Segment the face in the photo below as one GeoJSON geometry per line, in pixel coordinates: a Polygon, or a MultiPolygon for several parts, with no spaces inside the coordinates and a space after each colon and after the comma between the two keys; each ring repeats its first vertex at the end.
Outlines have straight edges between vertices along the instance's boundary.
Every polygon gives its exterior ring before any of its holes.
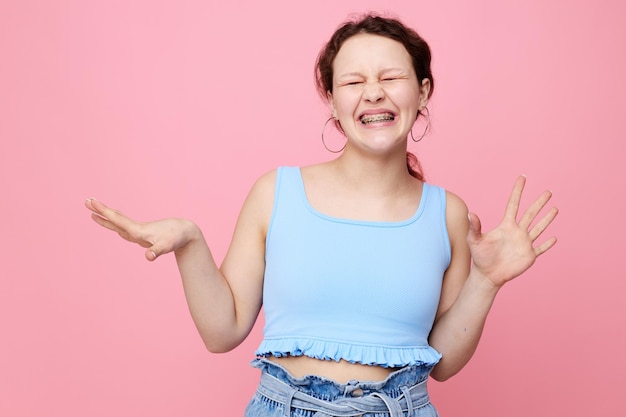
{"type": "Polygon", "coordinates": [[[394,40],[377,35],[367,34],[360,34],[347,39],[340,49],[333,63],[333,92],[328,94],[328,99],[333,111],[333,117],[337,118],[348,139],[350,145],[364,147],[374,151],[384,151],[393,147],[406,149],[406,138],[416,119],[418,111],[426,105],[431,84],[427,79],[420,85],[413,67],[411,57],[402,44],[394,40]]]}

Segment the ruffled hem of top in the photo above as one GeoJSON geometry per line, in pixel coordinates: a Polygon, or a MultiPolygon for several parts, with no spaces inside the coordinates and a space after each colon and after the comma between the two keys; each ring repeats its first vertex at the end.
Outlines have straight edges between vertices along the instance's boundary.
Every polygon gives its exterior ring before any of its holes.
{"type": "Polygon", "coordinates": [[[306,356],[318,359],[339,361],[343,359],[349,362],[387,367],[401,367],[411,365],[422,365],[433,366],[441,360],[442,355],[430,346],[404,347],[378,346],[352,344],[343,342],[302,338],[284,338],[282,339],[264,339],[255,353],[260,357],[272,356],[276,357],[289,356],[306,356]]]}

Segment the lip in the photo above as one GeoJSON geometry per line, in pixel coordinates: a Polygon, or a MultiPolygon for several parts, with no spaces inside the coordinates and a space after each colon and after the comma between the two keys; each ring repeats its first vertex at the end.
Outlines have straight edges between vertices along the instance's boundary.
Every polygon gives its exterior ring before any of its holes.
{"type": "Polygon", "coordinates": [[[394,120],[398,117],[397,113],[389,109],[383,108],[378,108],[374,109],[369,109],[362,112],[358,114],[357,118],[360,122],[363,116],[367,116],[379,114],[384,113],[389,113],[393,115],[394,116],[394,120]]]}

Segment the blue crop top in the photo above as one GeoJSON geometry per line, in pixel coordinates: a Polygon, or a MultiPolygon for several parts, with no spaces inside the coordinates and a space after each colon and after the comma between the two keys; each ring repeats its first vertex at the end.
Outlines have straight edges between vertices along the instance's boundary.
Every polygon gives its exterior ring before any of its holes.
{"type": "Polygon", "coordinates": [[[411,218],[398,222],[357,221],[331,217],[316,211],[308,202],[299,167],[280,167],[277,173],[274,208],[266,240],[266,263],[263,294],[265,319],[264,338],[256,352],[257,356],[304,355],[320,359],[393,367],[418,364],[435,365],[442,356],[429,345],[427,339],[433,324],[440,296],[443,275],[450,262],[450,245],[446,225],[446,190],[424,183],[420,205],[411,218]]]}

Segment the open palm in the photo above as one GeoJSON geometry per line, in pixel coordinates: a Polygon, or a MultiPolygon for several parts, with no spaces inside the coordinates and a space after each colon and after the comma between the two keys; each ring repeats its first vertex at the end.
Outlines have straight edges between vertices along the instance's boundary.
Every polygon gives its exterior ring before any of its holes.
{"type": "Polygon", "coordinates": [[[193,229],[193,223],[185,219],[171,218],[144,223],[135,221],[116,210],[110,208],[95,199],[88,199],[85,204],[88,209],[92,211],[92,219],[100,225],[119,234],[125,240],[135,243],[147,249],[145,253],[146,258],[151,261],[163,254],[181,249],[189,242],[193,229]]]}
{"type": "Polygon", "coordinates": [[[499,287],[521,274],[533,265],[537,257],[549,250],[556,242],[556,238],[552,237],[538,245],[534,245],[537,238],[544,232],[554,219],[559,211],[555,208],[551,209],[535,223],[539,214],[551,198],[551,193],[547,190],[529,206],[518,221],[518,216],[521,198],[526,179],[522,176],[517,179],[509,199],[502,222],[494,229],[482,235],[480,220],[475,214],[470,214],[470,228],[467,238],[474,266],[485,277],[495,286],[499,287]]]}

